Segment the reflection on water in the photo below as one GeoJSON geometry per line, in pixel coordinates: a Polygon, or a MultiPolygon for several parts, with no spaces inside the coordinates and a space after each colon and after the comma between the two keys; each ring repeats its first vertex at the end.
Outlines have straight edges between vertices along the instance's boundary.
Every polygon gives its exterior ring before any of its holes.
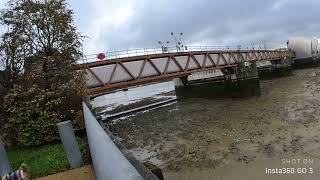
{"type": "Polygon", "coordinates": [[[143,99],[144,98],[155,96],[155,95],[172,91],[174,91],[174,86],[173,81],[168,81],[170,82],[165,82],[154,84],[143,86],[132,88],[127,91],[120,91],[113,93],[104,95],[94,98],[91,102],[94,107],[99,107],[112,105],[113,106],[123,105],[127,105],[131,103],[137,102],[143,99]]]}

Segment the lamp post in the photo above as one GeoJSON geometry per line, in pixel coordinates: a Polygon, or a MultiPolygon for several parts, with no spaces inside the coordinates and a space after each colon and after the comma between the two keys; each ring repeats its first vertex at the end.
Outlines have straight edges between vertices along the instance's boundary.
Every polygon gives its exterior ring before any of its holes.
{"type": "Polygon", "coordinates": [[[169,41],[166,41],[165,43],[161,41],[157,41],[159,42],[157,43],[161,45],[162,52],[164,53],[168,52],[169,41]]]}
{"type": "Polygon", "coordinates": [[[171,32],[171,35],[174,39],[176,43],[176,48],[178,52],[182,51],[184,46],[182,42],[182,38],[183,34],[182,32],[178,33],[171,32]],[[178,39],[177,37],[178,35],[178,39]]]}

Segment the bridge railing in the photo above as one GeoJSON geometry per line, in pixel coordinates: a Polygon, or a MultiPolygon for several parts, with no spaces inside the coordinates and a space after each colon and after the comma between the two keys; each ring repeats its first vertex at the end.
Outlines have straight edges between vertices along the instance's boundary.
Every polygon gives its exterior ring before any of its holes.
{"type": "MultiPolygon", "coordinates": [[[[127,58],[128,57],[141,56],[158,54],[169,53],[185,52],[204,51],[227,50],[245,50],[250,49],[265,50],[266,48],[259,45],[243,46],[237,45],[239,46],[192,46],[174,47],[170,47],[150,48],[138,49],[124,50],[108,52],[104,53],[106,54],[106,60],[111,59],[127,58]]],[[[83,59],[79,63],[84,63],[88,62],[97,61],[96,55],[92,54],[87,56],[83,59]]]]}

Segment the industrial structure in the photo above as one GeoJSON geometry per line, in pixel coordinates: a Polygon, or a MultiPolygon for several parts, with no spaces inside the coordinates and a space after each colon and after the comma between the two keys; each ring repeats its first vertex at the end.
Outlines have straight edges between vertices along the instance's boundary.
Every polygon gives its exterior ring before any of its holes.
{"type": "Polygon", "coordinates": [[[310,37],[292,37],[287,41],[288,49],[289,49],[295,52],[296,56],[294,59],[294,63],[297,64],[304,64],[317,61],[320,57],[320,49],[318,39],[310,37]]]}

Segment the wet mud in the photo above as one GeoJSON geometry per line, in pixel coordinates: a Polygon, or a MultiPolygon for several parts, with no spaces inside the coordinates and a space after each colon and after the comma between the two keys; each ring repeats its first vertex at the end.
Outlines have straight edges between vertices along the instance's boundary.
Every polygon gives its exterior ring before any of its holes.
{"type": "Polygon", "coordinates": [[[320,68],[315,68],[295,70],[292,75],[273,79],[260,81],[261,97],[212,99],[194,98],[182,100],[172,105],[134,116],[110,125],[110,130],[117,136],[122,139],[122,143],[141,161],[150,161],[158,165],[163,169],[166,179],[254,179],[258,178],[265,179],[302,179],[315,179],[319,175],[320,139],[320,68]],[[285,158],[313,159],[313,163],[295,165],[288,164],[294,167],[307,166],[316,169],[312,174],[293,174],[285,176],[266,174],[265,168],[285,167],[287,164],[282,164],[281,160],[285,158]]]}

